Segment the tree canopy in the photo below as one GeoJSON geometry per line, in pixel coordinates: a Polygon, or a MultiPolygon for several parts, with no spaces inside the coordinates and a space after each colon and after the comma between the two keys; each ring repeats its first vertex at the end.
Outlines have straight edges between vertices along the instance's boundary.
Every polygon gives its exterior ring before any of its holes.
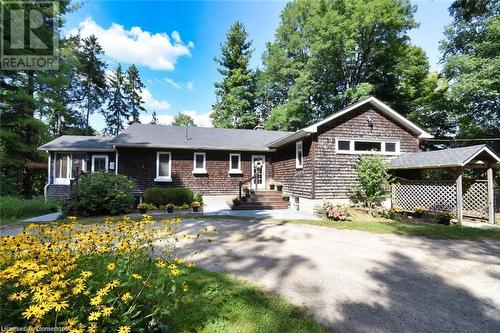
{"type": "Polygon", "coordinates": [[[172,123],[173,126],[196,126],[193,119],[190,115],[183,113],[178,113],[180,114],[176,115],[172,123]]]}

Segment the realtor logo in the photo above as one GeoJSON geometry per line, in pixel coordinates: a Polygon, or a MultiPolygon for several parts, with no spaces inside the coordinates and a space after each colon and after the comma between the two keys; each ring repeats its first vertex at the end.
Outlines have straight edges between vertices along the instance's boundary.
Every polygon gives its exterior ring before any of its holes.
{"type": "Polygon", "coordinates": [[[59,1],[41,0],[30,1],[24,0],[2,0],[1,7],[1,20],[2,34],[0,56],[0,70],[57,70],[59,67],[59,1]]]}

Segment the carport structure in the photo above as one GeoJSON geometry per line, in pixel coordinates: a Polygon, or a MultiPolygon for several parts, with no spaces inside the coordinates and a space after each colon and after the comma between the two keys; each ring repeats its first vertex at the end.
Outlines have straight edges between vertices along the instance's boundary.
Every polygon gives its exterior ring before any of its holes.
{"type": "Polygon", "coordinates": [[[484,144],[465,147],[406,154],[400,156],[390,162],[390,168],[397,179],[392,186],[392,202],[407,211],[412,212],[416,206],[423,206],[431,212],[439,212],[446,211],[455,213],[459,224],[463,221],[464,216],[483,219],[493,224],[495,223],[494,190],[493,186],[494,172],[500,165],[500,157],[484,144]],[[423,173],[433,169],[441,169],[453,176],[453,180],[423,180],[423,173]],[[486,179],[479,179],[464,181],[463,173],[467,169],[482,169],[482,174],[486,173],[486,179]]]}

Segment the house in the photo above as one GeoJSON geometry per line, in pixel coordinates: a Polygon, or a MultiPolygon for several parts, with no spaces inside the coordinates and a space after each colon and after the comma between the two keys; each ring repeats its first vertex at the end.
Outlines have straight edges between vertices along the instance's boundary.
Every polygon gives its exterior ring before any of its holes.
{"type": "Polygon", "coordinates": [[[300,210],[311,211],[316,203],[328,199],[342,203],[349,201],[350,189],[357,179],[353,166],[361,154],[378,154],[393,158],[406,153],[418,152],[420,139],[432,136],[376,98],[370,96],[310,126],[294,132],[193,127],[181,127],[145,124],[133,124],[114,138],[78,136],[62,136],[38,148],[49,153],[48,181],[46,188],[46,196],[68,196],[70,180],[81,171],[88,172],[106,171],[125,175],[135,181],[135,193],[139,196],[149,187],[187,187],[207,195],[234,195],[238,193],[240,181],[250,180],[250,185],[258,192],[268,189],[271,180],[282,182],[283,190],[291,194],[292,203],[300,210]]]}

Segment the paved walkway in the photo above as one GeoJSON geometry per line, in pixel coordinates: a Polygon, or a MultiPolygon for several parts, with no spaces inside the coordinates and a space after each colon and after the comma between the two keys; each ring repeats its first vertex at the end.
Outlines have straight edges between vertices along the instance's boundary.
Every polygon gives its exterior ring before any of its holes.
{"type": "Polygon", "coordinates": [[[56,213],[52,213],[34,217],[22,220],[24,222],[49,222],[57,220],[58,218],[62,216],[62,213],[60,212],[54,212],[56,213]]]}
{"type": "Polygon", "coordinates": [[[232,210],[226,203],[218,202],[220,203],[213,202],[215,203],[205,203],[203,210],[203,214],[210,215],[216,215],[235,216],[239,217],[262,218],[278,219],[295,220],[305,219],[314,220],[319,220],[319,218],[315,216],[301,212],[291,208],[287,209],[265,210],[232,210]]]}
{"type": "Polygon", "coordinates": [[[197,246],[202,252],[193,258],[200,266],[213,270],[230,272],[281,294],[297,305],[303,305],[321,322],[336,332],[500,332],[500,242],[490,241],[440,240],[379,234],[306,225],[236,220],[200,219],[187,220],[182,224],[187,231],[192,232],[206,226],[214,226],[219,232],[212,243],[200,242],[197,246]]]}

